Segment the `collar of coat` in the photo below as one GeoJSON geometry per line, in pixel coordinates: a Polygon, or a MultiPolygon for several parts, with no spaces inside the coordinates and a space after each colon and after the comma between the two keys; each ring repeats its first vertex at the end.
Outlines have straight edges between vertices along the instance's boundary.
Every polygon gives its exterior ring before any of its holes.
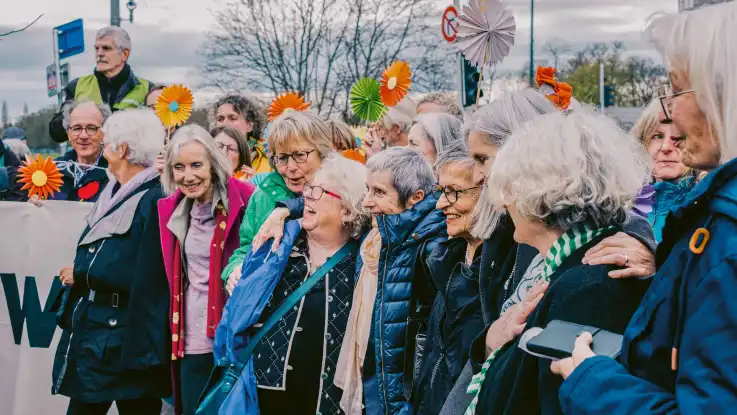
{"type": "Polygon", "coordinates": [[[378,215],[377,220],[383,241],[387,241],[391,245],[402,245],[406,243],[418,243],[424,240],[429,236],[442,236],[446,231],[446,226],[444,214],[435,208],[437,202],[437,198],[433,193],[429,193],[424,199],[413,206],[413,207],[395,215],[378,215]]]}

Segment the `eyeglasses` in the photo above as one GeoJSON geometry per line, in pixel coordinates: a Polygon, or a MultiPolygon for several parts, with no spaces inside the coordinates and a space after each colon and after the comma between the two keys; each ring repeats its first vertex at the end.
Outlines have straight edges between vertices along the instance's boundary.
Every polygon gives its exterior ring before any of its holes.
{"type": "Polygon", "coordinates": [[[224,143],[217,142],[216,144],[218,148],[222,151],[227,154],[237,154],[238,150],[237,146],[222,144],[224,143]]]}
{"type": "Polygon", "coordinates": [[[315,186],[305,183],[303,190],[303,196],[309,198],[313,200],[320,200],[323,194],[327,194],[339,200],[343,200],[341,196],[335,193],[329,191],[320,186],[315,186]]]}
{"type": "Polygon", "coordinates": [[[672,93],[671,87],[665,86],[661,86],[658,90],[658,96],[664,116],[663,122],[667,123],[672,121],[670,108],[672,99],[685,94],[694,92],[696,90],[692,89],[676,92],[678,93],[672,93]]]}
{"type": "Polygon", "coordinates": [[[438,184],[432,186],[432,191],[438,199],[443,195],[445,195],[446,199],[452,205],[457,202],[461,195],[473,191],[478,190],[481,186],[475,186],[470,188],[462,189],[455,189],[449,186],[444,187],[438,184]]]}
{"type": "Polygon", "coordinates": [[[272,159],[276,165],[286,165],[290,157],[298,164],[306,163],[310,153],[316,151],[315,149],[308,151],[299,151],[291,153],[277,153],[272,156],[272,159]]]}
{"type": "Polygon", "coordinates": [[[90,125],[84,126],[76,125],[69,128],[69,131],[73,136],[77,136],[81,135],[82,131],[86,131],[89,136],[93,136],[97,134],[97,133],[102,127],[94,125],[90,125]]]}

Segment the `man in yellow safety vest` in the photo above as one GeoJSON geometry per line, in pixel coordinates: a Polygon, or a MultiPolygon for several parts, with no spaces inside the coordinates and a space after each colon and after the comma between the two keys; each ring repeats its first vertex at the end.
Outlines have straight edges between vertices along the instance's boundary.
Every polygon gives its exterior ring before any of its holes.
{"type": "Polygon", "coordinates": [[[53,118],[49,125],[49,132],[53,140],[61,143],[68,139],[66,131],[63,126],[63,107],[77,100],[91,100],[98,104],[106,103],[110,106],[113,112],[124,109],[137,108],[145,106],[145,99],[152,86],[150,81],[135,76],[127,62],[131,52],[131,40],[129,34],[122,28],[115,26],[109,26],[98,31],[95,39],[96,67],[93,74],[80,77],[70,82],[64,90],[65,101],[61,109],[53,118]]]}

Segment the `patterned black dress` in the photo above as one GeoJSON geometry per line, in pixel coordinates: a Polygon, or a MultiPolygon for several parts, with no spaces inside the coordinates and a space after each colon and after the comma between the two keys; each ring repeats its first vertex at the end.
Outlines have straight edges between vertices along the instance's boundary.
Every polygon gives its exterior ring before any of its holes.
{"type": "MultiPolygon", "coordinates": [[[[354,252],[345,257],[318,282],[307,294],[260,342],[254,352],[254,369],[258,387],[259,409],[263,415],[341,414],[339,403],[343,392],[333,384],[337,362],[348,319],[353,294],[356,262],[358,252],[354,252]]],[[[309,268],[306,238],[304,231],[299,237],[289,258],[286,269],[260,319],[261,324],[273,313],[290,293],[297,289],[308,276],[309,268]]]]}

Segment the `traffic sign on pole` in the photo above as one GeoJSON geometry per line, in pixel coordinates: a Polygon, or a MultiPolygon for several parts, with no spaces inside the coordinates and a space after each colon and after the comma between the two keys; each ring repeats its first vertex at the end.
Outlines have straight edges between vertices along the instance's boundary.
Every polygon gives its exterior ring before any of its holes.
{"type": "Polygon", "coordinates": [[[83,19],[78,19],[76,20],[54,28],[57,38],[58,52],[60,60],[83,53],[85,49],[84,44],[84,40],[83,19]]]}
{"type": "Polygon", "coordinates": [[[451,42],[451,43],[455,41],[457,33],[457,25],[455,22],[455,20],[458,15],[457,9],[453,6],[449,6],[443,14],[442,19],[442,33],[447,42],[451,42]]]}
{"type": "Polygon", "coordinates": [[[52,97],[57,95],[59,90],[63,89],[69,82],[69,64],[65,63],[60,66],[61,72],[61,76],[59,76],[57,72],[55,63],[47,66],[46,70],[47,90],[48,96],[52,97]]]}

